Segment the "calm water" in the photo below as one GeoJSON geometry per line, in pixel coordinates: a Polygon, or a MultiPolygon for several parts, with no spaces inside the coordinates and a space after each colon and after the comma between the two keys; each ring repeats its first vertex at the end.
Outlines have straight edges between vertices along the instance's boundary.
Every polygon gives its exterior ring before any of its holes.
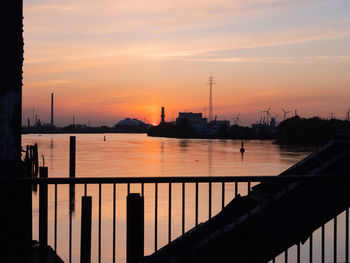
{"type": "MultiPolygon", "coordinates": [[[[107,177],[130,176],[220,176],[276,175],[281,172],[307,155],[311,152],[311,148],[281,147],[269,141],[245,141],[246,152],[242,160],[239,150],[241,141],[225,140],[204,140],[157,138],[148,137],[143,134],[77,134],[77,168],[76,173],[77,177],[95,177],[102,176],[107,177]],[[106,141],[102,140],[106,135],[106,141]]],[[[23,145],[38,143],[40,154],[44,155],[46,164],[49,168],[49,177],[67,177],[69,164],[69,135],[65,134],[58,135],[23,135],[23,145]]]]}
{"type": "MultiPolygon", "coordinates": [[[[155,177],[168,176],[228,176],[277,175],[309,154],[313,149],[298,147],[282,147],[274,144],[270,141],[245,141],[246,152],[242,158],[240,151],[240,141],[224,140],[204,140],[157,138],[148,137],[143,134],[77,134],[77,164],[76,177],[136,177],[151,176],[155,177]],[[106,135],[106,141],[102,140],[106,135]]],[[[44,156],[45,165],[49,167],[49,177],[68,177],[69,157],[69,134],[57,135],[22,135],[23,145],[38,143],[39,154],[44,156]]],[[[69,191],[67,186],[63,185],[58,187],[58,227],[57,246],[58,254],[68,263],[69,217],[69,191]]],[[[112,185],[102,185],[102,262],[112,262],[112,185]]],[[[125,262],[125,225],[126,185],[119,185],[117,189],[117,232],[117,262],[125,262]]],[[[145,254],[151,254],[154,249],[154,185],[145,185],[145,254]]],[[[159,248],[167,243],[168,215],[168,185],[159,185],[158,219],[158,244],[159,248]]],[[[83,186],[75,186],[75,203],[72,224],[72,262],[79,262],[80,242],[80,206],[83,186]]],[[[172,240],[181,234],[181,185],[174,184],[172,194],[172,240]]],[[[97,262],[98,198],[98,187],[94,185],[88,185],[88,195],[93,196],[92,262],[97,262]]],[[[186,219],[185,228],[189,231],[194,225],[194,185],[189,183],[186,187],[186,219]]],[[[208,186],[200,183],[199,192],[199,221],[206,221],[208,217],[208,186]]],[[[53,187],[49,187],[49,242],[53,247],[53,187]]],[[[221,210],[221,185],[213,184],[213,216],[221,210]]],[[[33,200],[34,223],[33,221],[34,238],[38,238],[37,228],[38,224],[38,195],[34,191],[33,200]]],[[[226,204],[234,195],[234,186],[229,184],[226,187],[226,204]]],[[[140,192],[140,185],[131,185],[131,192],[140,192]]],[[[242,185],[238,189],[243,195],[246,191],[246,186],[242,185]]]]}

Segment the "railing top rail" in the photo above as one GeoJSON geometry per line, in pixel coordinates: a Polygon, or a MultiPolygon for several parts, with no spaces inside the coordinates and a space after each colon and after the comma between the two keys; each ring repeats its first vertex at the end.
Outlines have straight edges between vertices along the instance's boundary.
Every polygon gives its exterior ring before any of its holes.
{"type": "Polygon", "coordinates": [[[298,181],[320,182],[343,181],[350,182],[350,174],[348,175],[319,175],[315,176],[305,175],[295,175],[273,176],[203,176],[189,177],[185,176],[177,177],[88,177],[66,178],[61,177],[41,178],[0,178],[0,184],[11,183],[26,183],[33,184],[37,183],[58,184],[115,184],[140,183],[206,183],[211,182],[215,183],[226,182],[272,182],[276,183],[298,181]]]}

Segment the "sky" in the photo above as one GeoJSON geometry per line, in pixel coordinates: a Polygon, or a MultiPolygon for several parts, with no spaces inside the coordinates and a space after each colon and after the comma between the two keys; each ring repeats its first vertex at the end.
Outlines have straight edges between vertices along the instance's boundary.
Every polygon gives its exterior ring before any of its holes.
{"type": "Polygon", "coordinates": [[[50,122],[50,93],[55,93],[55,126],[64,126],[70,124],[74,114],[76,122],[93,126],[107,125],[112,126],[125,117],[136,118],[155,124],[160,122],[161,106],[165,107],[166,121],[172,121],[180,111],[208,113],[209,95],[208,77],[213,76],[216,83],[213,88],[213,113],[220,119],[232,120],[239,112],[242,124],[247,126],[258,121],[265,110],[271,105],[271,115],[283,120],[282,108],[290,111],[289,116],[296,110],[301,117],[321,116],[327,119],[333,112],[335,117],[344,119],[350,103],[350,0],[344,0],[128,0],[24,0],[24,39],[25,43],[23,83],[23,124],[35,112],[42,122],[50,122]]]}

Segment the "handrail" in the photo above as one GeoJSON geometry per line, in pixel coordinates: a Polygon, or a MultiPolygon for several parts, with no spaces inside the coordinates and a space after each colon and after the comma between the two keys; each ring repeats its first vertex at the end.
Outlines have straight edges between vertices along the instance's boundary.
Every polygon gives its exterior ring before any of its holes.
{"type": "Polygon", "coordinates": [[[316,182],[343,181],[350,181],[350,175],[319,175],[315,176],[295,175],[271,176],[204,176],[188,177],[184,176],[170,177],[88,177],[66,178],[62,177],[40,178],[0,178],[0,184],[17,183],[30,183],[38,184],[42,183],[53,184],[105,184],[146,183],[193,183],[200,182],[206,183],[210,182],[214,183],[229,182],[278,182],[290,182],[295,181],[316,182]]]}

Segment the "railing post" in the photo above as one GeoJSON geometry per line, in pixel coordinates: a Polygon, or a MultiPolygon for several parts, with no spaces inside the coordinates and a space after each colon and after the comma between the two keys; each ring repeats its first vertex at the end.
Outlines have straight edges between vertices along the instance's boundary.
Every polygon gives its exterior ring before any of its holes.
{"type": "MultiPolygon", "coordinates": [[[[47,249],[48,227],[48,188],[47,183],[40,182],[39,197],[39,262],[42,263],[46,263],[47,261],[47,249]]],[[[40,179],[41,178],[47,178],[48,176],[48,168],[46,167],[40,167],[39,172],[40,179]]]]}
{"type": "Polygon", "coordinates": [[[83,196],[82,199],[81,221],[81,241],[80,262],[83,263],[90,263],[91,261],[91,235],[92,213],[92,197],[90,196],[83,196]]]}
{"type": "Polygon", "coordinates": [[[127,263],[137,263],[143,258],[144,254],[144,198],[137,193],[130,193],[127,197],[127,263]]]}

